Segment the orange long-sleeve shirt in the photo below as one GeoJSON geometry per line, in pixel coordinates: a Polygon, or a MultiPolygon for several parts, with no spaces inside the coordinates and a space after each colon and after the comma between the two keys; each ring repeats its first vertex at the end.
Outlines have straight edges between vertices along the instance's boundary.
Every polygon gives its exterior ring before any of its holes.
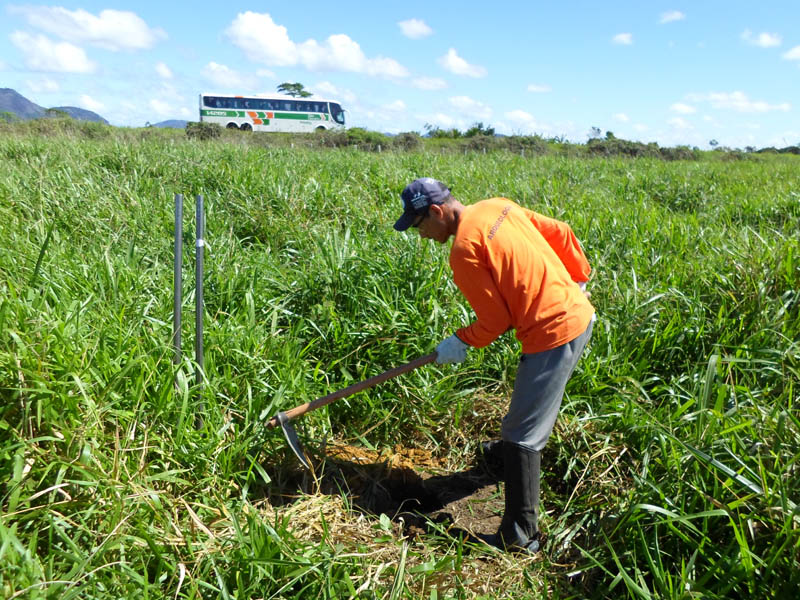
{"type": "Polygon", "coordinates": [[[522,344],[522,353],[533,353],[555,348],[576,338],[586,329],[595,311],[576,282],[588,281],[591,269],[575,235],[567,224],[526,209],[505,198],[492,198],[465,207],[461,215],[449,258],[455,282],[475,311],[477,320],[455,332],[461,340],[475,347],[486,346],[512,327],[522,344]]]}

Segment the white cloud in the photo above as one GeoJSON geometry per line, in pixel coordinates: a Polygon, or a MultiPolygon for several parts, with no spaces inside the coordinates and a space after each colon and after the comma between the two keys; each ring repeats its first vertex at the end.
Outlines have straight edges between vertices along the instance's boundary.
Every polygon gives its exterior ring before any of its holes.
{"type": "Polygon", "coordinates": [[[238,14],[225,32],[234,45],[240,48],[250,60],[272,66],[302,66],[311,71],[341,71],[362,73],[373,76],[380,76],[392,78],[408,77],[408,70],[394,59],[383,57],[367,58],[357,43],[345,34],[330,35],[323,43],[311,39],[299,44],[290,39],[286,27],[276,24],[268,13],[247,12],[238,14]]]}
{"type": "Polygon", "coordinates": [[[260,77],[273,79],[277,78],[274,72],[270,70],[264,69],[258,69],[256,73],[258,77],[260,77]]]}
{"type": "Polygon", "coordinates": [[[18,31],[11,34],[10,38],[12,42],[25,56],[25,63],[31,70],[47,72],[90,73],[96,71],[96,64],[88,59],[83,49],[66,42],[54,42],[42,34],[34,35],[18,31]]]}
{"type": "Polygon", "coordinates": [[[485,67],[470,64],[458,55],[454,48],[450,48],[446,54],[438,59],[439,64],[448,71],[457,75],[461,75],[476,78],[481,78],[486,76],[488,72],[485,67]]]}
{"type": "Polygon", "coordinates": [[[398,99],[390,103],[383,106],[382,108],[384,111],[397,112],[402,112],[406,111],[407,107],[403,101],[398,99]]]}
{"type": "Polygon", "coordinates": [[[633,45],[633,35],[630,33],[621,33],[616,35],[612,39],[612,43],[620,45],[633,45]]]}
{"type": "Polygon", "coordinates": [[[2,60],[0,58],[0,71],[5,70],[7,67],[6,63],[2,60]]]}
{"type": "Polygon", "coordinates": [[[800,45],[791,49],[782,55],[783,58],[789,60],[800,60],[800,45]]]}
{"type": "Polygon", "coordinates": [[[788,112],[791,108],[791,104],[784,102],[784,103],[772,105],[764,101],[756,101],[749,99],[747,95],[739,91],[728,93],[689,94],[687,97],[690,101],[701,102],[708,102],[713,108],[733,110],[737,112],[752,112],[761,113],[773,111],[781,111],[788,112]]]}
{"type": "Polygon", "coordinates": [[[159,116],[164,117],[173,114],[173,110],[171,106],[168,102],[158,99],[151,99],[149,103],[150,108],[159,116]]]}
{"type": "Polygon", "coordinates": [[[429,91],[441,90],[447,88],[447,83],[443,79],[437,78],[420,77],[411,81],[412,86],[418,89],[429,91]]]}
{"type": "Polygon", "coordinates": [[[166,79],[173,79],[173,74],[170,68],[163,62],[156,63],[155,69],[157,73],[161,78],[166,79]]]}
{"type": "Polygon", "coordinates": [[[449,98],[450,105],[458,111],[462,112],[467,119],[482,120],[490,119],[492,115],[492,110],[489,106],[466,96],[457,96],[449,98]]]}
{"type": "Polygon", "coordinates": [[[330,100],[338,100],[351,105],[357,102],[357,96],[351,90],[340,88],[328,81],[324,81],[308,87],[315,94],[330,100]]]}
{"type": "Polygon", "coordinates": [[[613,117],[615,120],[621,122],[626,123],[630,120],[628,116],[624,113],[616,113],[613,117]]]}
{"type": "Polygon", "coordinates": [[[44,77],[37,80],[27,80],[26,85],[33,93],[52,93],[60,90],[60,86],[57,81],[44,77]]]}
{"type": "Polygon", "coordinates": [[[660,17],[659,23],[664,24],[678,21],[686,19],[686,15],[680,11],[672,10],[673,11],[668,11],[661,14],[660,17]]]}
{"type": "Polygon", "coordinates": [[[504,116],[515,124],[520,126],[533,127],[536,122],[533,116],[525,111],[517,109],[509,112],[506,112],[504,116]]]}
{"type": "Polygon", "coordinates": [[[101,111],[105,109],[105,105],[102,103],[94,99],[88,95],[85,94],[80,97],[79,102],[79,106],[88,110],[95,112],[101,111]]]}
{"type": "MultiPolygon", "coordinates": [[[[380,56],[373,59],[367,59],[362,70],[361,68],[353,69],[357,72],[363,72],[372,76],[379,76],[393,78],[404,78],[409,76],[408,69],[395,60],[390,58],[380,56]]],[[[357,46],[359,45],[352,42],[357,46]]]]}
{"type": "Polygon", "coordinates": [[[543,84],[529,84],[527,87],[527,91],[534,93],[547,93],[552,91],[551,85],[543,84]]]}
{"type": "Polygon", "coordinates": [[[266,14],[255,13],[248,11],[237,16],[225,32],[234,44],[244,51],[251,60],[265,63],[272,66],[295,66],[298,62],[298,51],[295,43],[291,41],[285,27],[274,23],[270,15],[266,14]]]}
{"type": "Polygon", "coordinates": [[[250,89],[255,85],[252,77],[241,74],[224,65],[213,62],[209,62],[203,69],[202,74],[210,83],[223,89],[228,89],[239,90],[250,89]]]}
{"type": "Polygon", "coordinates": [[[96,16],[82,9],[71,11],[62,7],[30,6],[10,6],[9,12],[23,15],[31,26],[70,42],[91,44],[111,51],[148,49],[154,46],[159,40],[167,37],[163,30],[151,28],[139,16],[132,12],[109,9],[103,10],[96,16]]]}
{"type": "Polygon", "coordinates": [[[423,20],[415,19],[411,19],[399,22],[397,22],[403,34],[407,37],[413,39],[419,39],[431,35],[433,31],[423,20]]]}
{"type": "Polygon", "coordinates": [[[675,117],[667,121],[670,126],[676,129],[687,130],[692,128],[690,124],[684,119],[679,117],[675,117]]]}
{"type": "Polygon", "coordinates": [[[780,46],[782,42],[782,38],[779,34],[764,32],[755,35],[748,29],[741,34],[741,39],[751,45],[766,48],[780,46]]]}
{"type": "Polygon", "coordinates": [[[169,100],[174,105],[178,104],[185,101],[184,95],[170,82],[164,81],[161,84],[158,94],[160,98],[169,100]]]}
{"type": "Polygon", "coordinates": [[[429,120],[431,124],[441,127],[445,129],[450,129],[457,126],[461,123],[455,119],[447,114],[441,113],[437,113],[429,120]]]}
{"type": "Polygon", "coordinates": [[[679,114],[692,114],[696,112],[696,108],[690,105],[682,103],[674,103],[669,109],[679,114]]]}

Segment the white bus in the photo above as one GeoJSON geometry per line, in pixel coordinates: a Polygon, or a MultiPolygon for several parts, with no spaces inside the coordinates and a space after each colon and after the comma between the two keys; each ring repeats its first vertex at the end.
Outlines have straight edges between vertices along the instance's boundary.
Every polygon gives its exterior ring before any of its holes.
{"type": "Polygon", "coordinates": [[[318,130],[343,129],[345,125],[344,111],[338,102],[314,98],[298,98],[281,95],[260,95],[246,96],[202,93],[199,99],[200,121],[219,124],[228,128],[236,128],[246,131],[307,132],[318,130]]]}

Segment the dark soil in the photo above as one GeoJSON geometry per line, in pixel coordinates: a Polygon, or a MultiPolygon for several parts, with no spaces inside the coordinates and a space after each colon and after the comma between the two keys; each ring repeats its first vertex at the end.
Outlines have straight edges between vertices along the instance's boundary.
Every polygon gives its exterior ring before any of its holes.
{"type": "Polygon", "coordinates": [[[447,472],[443,463],[425,450],[396,446],[392,451],[380,453],[344,444],[327,445],[316,457],[310,457],[314,472],[301,471],[297,460],[293,456],[287,457],[287,465],[294,459],[292,472],[274,470],[270,475],[277,485],[270,490],[270,501],[276,505],[292,502],[301,494],[316,491],[329,494],[346,494],[354,509],[373,516],[384,514],[401,524],[405,535],[414,536],[430,532],[432,528],[444,528],[451,535],[473,536],[479,533],[494,533],[499,525],[503,509],[503,495],[500,483],[502,468],[476,459],[467,469],[457,472],[447,472]]]}

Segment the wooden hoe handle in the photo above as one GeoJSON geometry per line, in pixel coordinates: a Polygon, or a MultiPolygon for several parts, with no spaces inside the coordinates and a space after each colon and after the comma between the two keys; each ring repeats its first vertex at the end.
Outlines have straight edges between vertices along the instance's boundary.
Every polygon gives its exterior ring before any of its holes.
{"type": "MultiPolygon", "coordinates": [[[[352,385],[310,402],[295,407],[285,412],[287,418],[292,419],[319,408],[339,399],[344,398],[420,367],[434,361],[438,354],[434,352],[400,366],[352,385]]],[[[277,415],[267,422],[267,428],[273,428],[279,424],[277,415]]]]}

